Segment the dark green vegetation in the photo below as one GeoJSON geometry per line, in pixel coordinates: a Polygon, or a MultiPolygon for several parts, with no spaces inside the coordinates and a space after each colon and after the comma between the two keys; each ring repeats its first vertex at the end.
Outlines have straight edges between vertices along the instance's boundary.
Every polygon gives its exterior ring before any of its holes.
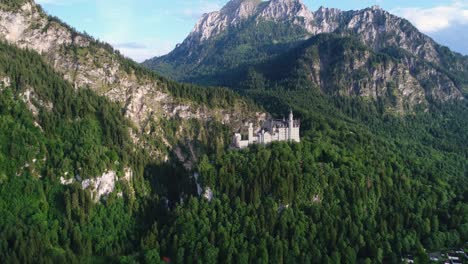
{"type": "MultiPolygon", "coordinates": [[[[140,241],[151,226],[155,215],[162,216],[169,213],[162,198],[166,196],[170,204],[179,201],[182,192],[190,195],[195,188],[181,165],[162,164],[134,146],[128,132],[133,129],[130,123],[123,115],[121,106],[111,102],[88,89],[76,89],[48,66],[38,54],[0,43],[0,77],[8,76],[11,84],[7,89],[0,84],[0,213],[0,263],[40,263],[47,262],[64,263],[96,260],[117,261],[118,257],[140,251],[140,241]],[[80,182],[65,187],[59,182],[62,176],[66,179],[78,174],[82,179],[93,178],[108,170],[114,170],[121,177],[127,167],[133,169],[132,181],[118,181],[114,193],[99,203],[94,202],[90,190],[82,190],[80,182]]],[[[192,142],[197,148],[214,153],[222,151],[226,141],[231,137],[226,128],[214,122],[205,127],[197,121],[192,121],[188,132],[199,134],[199,141],[192,142]]],[[[188,98],[209,105],[223,106],[240,97],[232,92],[220,89],[204,90],[191,86],[175,85],[173,91],[181,99],[188,98]]],[[[185,141],[174,137],[179,120],[167,120],[163,129],[170,140],[176,143],[185,141]]],[[[159,147],[163,151],[168,147],[163,145],[159,147]]]]}
{"type": "MultiPolygon", "coordinates": [[[[204,125],[194,120],[169,119],[149,126],[155,131],[160,127],[171,145],[178,145],[183,152],[190,152],[191,145],[203,153],[196,170],[200,174],[199,183],[214,190],[214,199],[210,202],[196,195],[196,181],[172,156],[171,163],[161,163],[133,144],[129,135],[132,125],[125,119],[120,106],[85,88],[76,90],[56,73],[35,53],[0,44],[0,81],[5,75],[11,78],[11,86],[0,90],[0,263],[70,263],[87,262],[120,263],[159,263],[162,257],[168,257],[176,263],[379,263],[398,263],[401,255],[414,254],[420,264],[425,262],[424,249],[432,250],[463,245],[468,239],[468,132],[468,105],[465,101],[443,104],[432,102],[404,116],[394,116],[387,108],[394,103],[391,95],[374,100],[321,93],[309,80],[305,61],[317,60],[316,51],[347,51],[326,58],[337,64],[326,74],[332,90],[341,84],[336,79],[351,81],[367,77],[364,71],[352,76],[341,76],[340,62],[370,51],[351,38],[323,35],[305,42],[283,58],[268,61],[276,67],[270,67],[262,61],[278,51],[281,46],[296,42],[303,32],[278,28],[277,44],[260,47],[241,46],[249,65],[243,65],[236,51],[225,50],[223,56],[232,60],[225,81],[235,83],[241,92],[279,118],[291,108],[302,120],[302,144],[275,144],[265,147],[255,146],[246,150],[226,150],[231,133],[227,127],[215,122],[204,125]],[[132,181],[118,181],[115,192],[96,204],[89,190],[83,190],[78,181],[65,187],[60,182],[60,176],[93,178],[112,168],[121,178],[126,167],[133,170],[132,181]],[[191,143],[177,132],[183,125],[187,135],[199,139],[191,143]],[[290,72],[274,71],[283,67],[290,72]]],[[[228,89],[206,89],[167,80],[116,54],[125,71],[152,78],[179,99],[214,107],[232,107],[241,97],[228,89]]],[[[373,53],[366,63],[370,68],[395,62],[408,55],[397,49],[389,49],[381,53],[373,53]]],[[[255,38],[260,43],[267,43],[269,39],[248,29],[233,47],[255,38]]],[[[103,47],[113,54],[113,49],[108,44],[93,42],[87,52],[71,47],[67,53],[96,52],[103,47]]],[[[147,138],[147,142],[162,151],[169,151],[164,142],[147,138]]],[[[273,33],[277,30],[267,23],[262,25],[264,32],[273,33]]],[[[203,72],[212,70],[209,65],[200,68],[203,72]]]]}
{"type": "MultiPolygon", "coordinates": [[[[429,111],[402,118],[387,114],[382,103],[344,97],[329,98],[318,93],[308,93],[303,90],[263,90],[247,89],[248,95],[273,113],[281,116],[291,105],[302,120],[303,142],[299,144],[278,144],[241,151],[225,151],[216,147],[204,149],[207,155],[199,160],[200,183],[213,189],[216,196],[211,203],[195,195],[195,181],[179,166],[160,165],[152,162],[144,152],[133,149],[128,140],[128,123],[122,115],[119,107],[85,89],[75,90],[45,65],[38,55],[2,44],[0,71],[12,77],[11,88],[3,89],[0,98],[1,153],[0,204],[1,260],[6,263],[69,262],[97,261],[130,263],[135,261],[154,263],[167,256],[177,263],[190,262],[354,263],[397,262],[401,254],[409,253],[422,255],[423,248],[432,249],[459,245],[468,239],[467,177],[467,121],[468,109],[466,103],[433,106],[429,111]],[[119,198],[116,191],[100,203],[93,202],[90,193],[77,183],[67,186],[60,185],[59,178],[65,171],[91,177],[111,168],[122,174],[124,166],[134,168],[134,177],[131,183],[119,182],[117,188],[124,196],[119,198]],[[39,111],[37,116],[33,116],[21,97],[31,86],[34,91],[39,111]],[[34,126],[36,120],[42,128],[34,126]]],[[[223,135],[224,128],[212,129],[223,135]]]]}
{"type": "Polygon", "coordinates": [[[191,50],[192,46],[187,49],[183,46],[166,56],[159,59],[149,60],[143,63],[146,67],[155,69],[164,76],[168,76],[180,81],[198,83],[206,85],[228,85],[227,81],[233,81],[238,80],[235,74],[247,65],[262,62],[287,50],[295,46],[308,35],[301,27],[284,24],[279,24],[267,21],[258,22],[254,20],[249,20],[244,22],[238,27],[229,29],[213,39],[209,39],[199,45],[195,45],[195,50],[191,50]],[[200,63],[194,64],[199,58],[204,58],[200,63]]]}
{"type": "Polygon", "coordinates": [[[437,249],[461,245],[468,238],[467,171],[467,119],[468,109],[466,103],[436,106],[429,112],[403,118],[387,115],[381,105],[350,98],[327,98],[319,94],[307,95],[305,91],[270,93],[253,91],[249,94],[267,107],[271,101],[271,109],[283,114],[291,104],[301,116],[304,130],[302,144],[274,144],[268,147],[255,147],[242,151],[232,151],[213,159],[203,158],[199,167],[202,184],[213,187],[217,198],[210,203],[194,198],[188,204],[180,205],[175,212],[177,216],[176,224],[163,233],[162,251],[180,260],[210,260],[239,262],[250,261],[266,263],[379,263],[384,260],[393,263],[399,263],[399,256],[409,253],[417,255],[421,263],[425,263],[424,249],[437,249]]]}
{"type": "MultiPolygon", "coordinates": [[[[60,177],[66,173],[73,175],[80,175],[84,178],[97,176],[109,168],[122,174],[124,167],[130,166],[136,170],[143,170],[144,155],[132,150],[128,134],[129,124],[120,111],[120,107],[86,89],[76,91],[73,87],[50,69],[37,54],[19,49],[0,43],[0,74],[11,78],[11,88],[2,88],[0,103],[0,141],[2,147],[0,153],[0,210],[2,217],[0,221],[0,230],[2,239],[0,243],[2,263],[68,262],[88,255],[92,253],[110,255],[121,252],[131,246],[127,242],[132,235],[135,220],[132,216],[137,207],[132,202],[136,198],[125,195],[125,199],[108,198],[105,205],[93,204],[89,191],[82,191],[78,184],[66,187],[60,185],[60,177]],[[37,117],[33,115],[21,98],[30,91],[31,105],[42,106],[37,108],[37,117]]],[[[124,182],[116,188],[123,190],[135,187],[135,193],[142,193],[144,186],[130,186],[124,182]]],[[[135,177],[142,177],[143,173],[137,173],[135,177]]]]}

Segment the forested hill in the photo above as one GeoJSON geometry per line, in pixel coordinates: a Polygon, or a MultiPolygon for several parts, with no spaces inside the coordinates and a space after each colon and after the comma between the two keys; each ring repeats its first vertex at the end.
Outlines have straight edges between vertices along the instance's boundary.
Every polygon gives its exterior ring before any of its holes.
{"type": "MultiPolygon", "coordinates": [[[[160,161],[167,159],[169,155],[176,153],[179,160],[185,161],[188,168],[204,152],[199,146],[200,141],[207,143],[208,123],[224,124],[225,131],[236,131],[246,120],[255,121],[264,115],[258,107],[239,95],[223,88],[208,88],[176,83],[158,75],[125,58],[108,44],[96,40],[88,35],[80,33],[62,22],[57,18],[49,16],[31,0],[1,2],[0,7],[0,39],[16,46],[33,50],[41,54],[45,61],[76,88],[88,87],[97,94],[121,105],[123,113],[134,123],[134,128],[131,132],[132,138],[149,151],[160,161]],[[193,154],[180,150],[190,142],[193,154]]],[[[216,137],[208,143],[224,148],[229,142],[225,138],[216,137]]]]}
{"type": "Polygon", "coordinates": [[[161,251],[178,258],[176,262],[198,259],[206,262],[216,258],[218,262],[245,263],[251,261],[263,263],[399,263],[403,255],[414,255],[417,263],[428,263],[427,253],[453,247],[463,247],[468,238],[468,206],[467,202],[468,178],[467,118],[468,108],[466,102],[433,105],[429,111],[401,118],[385,112],[385,104],[378,101],[374,103],[357,98],[339,97],[330,98],[319,93],[307,93],[303,90],[251,91],[247,93],[258,102],[279,115],[290,107],[301,116],[301,144],[273,144],[267,147],[254,146],[242,151],[230,151],[216,158],[204,157],[198,168],[201,184],[213,190],[215,199],[210,202],[194,198],[187,204],[179,205],[175,212],[176,218],[175,224],[163,228],[164,240],[160,243],[161,251]]]}
{"type": "MultiPolygon", "coordinates": [[[[329,93],[314,88],[302,61],[335,60],[336,65],[346,65],[348,56],[366,56],[366,70],[401,64],[399,59],[375,51],[354,38],[337,35],[319,35],[290,50],[289,60],[271,59],[272,65],[286,64],[291,72],[279,74],[257,62],[249,66],[247,78],[240,82],[243,97],[227,89],[200,87],[173,82],[148,71],[119,55],[108,45],[76,32],[55,18],[49,17],[30,0],[7,0],[0,4],[0,91],[0,263],[291,263],[399,263],[403,256],[414,255],[417,263],[429,263],[427,252],[450,248],[466,247],[468,239],[468,100],[431,101],[399,116],[390,111],[401,102],[388,97],[369,98],[329,93]],[[279,143],[240,150],[227,148],[233,131],[247,121],[266,118],[252,100],[278,118],[292,108],[301,121],[301,143],[279,143]],[[323,50],[336,55],[316,56],[315,50],[323,50]]],[[[247,15],[259,4],[263,7],[269,3],[255,0],[236,0],[225,10],[231,10],[239,3],[247,4],[247,15]]],[[[274,3],[298,3],[291,0],[273,0],[274,3]]],[[[337,77],[342,73],[331,67],[337,77]]]]}
{"type": "Polygon", "coordinates": [[[2,263],[20,263],[73,262],[92,252],[96,254],[110,254],[124,251],[128,247],[127,242],[135,231],[135,225],[132,216],[139,206],[135,202],[146,192],[142,174],[146,163],[152,160],[144,150],[135,150],[129,135],[130,121],[123,116],[120,106],[88,89],[77,90],[49,67],[38,54],[0,43],[0,213],[2,217],[0,221],[0,259],[2,263]],[[62,180],[76,175],[83,180],[100,175],[106,171],[114,171],[118,176],[114,183],[115,192],[111,194],[105,205],[95,204],[95,186],[83,191],[79,182],[66,186],[62,180]],[[132,178],[123,177],[127,169],[134,171],[132,178]],[[125,198],[117,198],[118,191],[123,193],[125,198]]]}
{"type": "Polygon", "coordinates": [[[213,191],[215,196],[210,202],[196,194],[196,181],[183,172],[182,167],[153,164],[147,152],[132,147],[127,129],[130,124],[120,112],[119,106],[87,89],[76,90],[51,69],[38,54],[1,44],[0,138],[2,147],[0,157],[0,208],[1,260],[5,263],[79,262],[96,261],[126,263],[131,262],[154,263],[165,257],[179,263],[194,261],[240,263],[256,262],[289,263],[293,262],[338,263],[397,261],[403,254],[416,254],[418,259],[425,260],[424,249],[431,250],[460,245],[467,239],[468,210],[466,200],[468,185],[466,174],[467,158],[466,137],[468,108],[465,104],[440,106],[427,113],[404,119],[388,116],[386,121],[380,118],[378,106],[372,106],[363,101],[329,100],[319,95],[304,97],[303,92],[261,95],[262,100],[280,103],[271,108],[279,112],[291,104],[303,120],[303,142],[299,144],[278,144],[241,151],[213,152],[202,158],[196,170],[200,173],[198,184],[213,191]],[[83,190],[80,181],[64,186],[60,179],[67,171],[85,176],[100,173],[104,169],[116,170],[118,177],[115,190],[99,203],[94,202],[92,189],[83,190]],[[124,177],[127,167],[134,172],[130,179],[124,177]]]}

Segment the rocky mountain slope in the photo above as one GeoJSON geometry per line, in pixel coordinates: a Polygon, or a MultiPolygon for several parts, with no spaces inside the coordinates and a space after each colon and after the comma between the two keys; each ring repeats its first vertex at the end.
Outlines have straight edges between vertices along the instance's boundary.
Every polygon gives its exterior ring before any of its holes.
{"type": "MultiPolygon", "coordinates": [[[[304,45],[308,39],[318,34],[329,33],[344,37],[353,37],[368,48],[369,52],[385,54],[400,62],[392,70],[405,73],[411,78],[419,81],[419,85],[411,85],[403,89],[409,90],[413,89],[412,94],[417,93],[420,86],[431,82],[431,88],[424,88],[423,97],[442,101],[463,99],[468,85],[468,58],[452,52],[420,32],[406,20],[393,15],[376,6],[358,11],[344,11],[322,7],[313,13],[299,0],[272,0],[267,2],[244,0],[232,0],[220,11],[204,15],[187,38],[168,55],[143,62],[147,67],[178,80],[197,83],[222,85],[239,88],[238,79],[245,77],[249,67],[261,64],[267,64],[271,60],[304,45]]],[[[388,74],[378,74],[370,69],[366,69],[367,74],[373,77],[371,86],[378,86],[381,79],[387,79],[398,83],[396,75],[388,79],[388,74]]],[[[364,65],[368,57],[349,56],[350,65],[364,65]]],[[[357,89],[350,84],[342,88],[341,94],[347,94],[347,91],[357,89]]],[[[320,83],[314,83],[319,85],[322,91],[331,91],[320,83]]],[[[358,93],[364,96],[369,93],[363,91],[358,93]]],[[[339,87],[332,88],[335,92],[339,87]]]]}
{"type": "Polygon", "coordinates": [[[463,96],[454,82],[440,71],[433,70],[429,64],[403,57],[398,59],[383,53],[377,53],[364,45],[358,39],[330,34],[321,34],[305,42],[301,45],[275,58],[263,63],[250,67],[246,73],[238,75],[239,81],[236,86],[246,90],[255,89],[264,90],[264,87],[271,87],[284,88],[288,90],[300,90],[306,92],[310,89],[317,89],[324,94],[351,97],[361,97],[370,98],[376,101],[381,100],[391,110],[403,114],[418,105],[426,105],[431,101],[439,101],[444,102],[461,100],[463,96]],[[415,71],[407,65],[420,69],[415,71]]]}
{"type": "MultiPolygon", "coordinates": [[[[19,47],[33,50],[41,54],[49,64],[76,88],[86,87],[120,104],[125,115],[135,124],[131,132],[134,142],[146,148],[159,160],[167,159],[170,152],[184,153],[178,156],[190,166],[189,160],[198,156],[193,152],[180,151],[178,144],[186,145],[186,141],[207,142],[209,135],[207,124],[212,122],[228,125],[228,130],[234,130],[242,126],[244,121],[264,118],[264,114],[260,113],[250,104],[231,92],[221,89],[203,89],[188,85],[182,85],[169,81],[143,69],[130,60],[124,58],[107,44],[101,43],[89,36],[78,33],[57,19],[46,15],[38,5],[29,0],[9,1],[0,4],[0,39],[19,47]]],[[[219,141],[220,145],[227,144],[226,139],[219,138],[211,142],[219,141]]]]}

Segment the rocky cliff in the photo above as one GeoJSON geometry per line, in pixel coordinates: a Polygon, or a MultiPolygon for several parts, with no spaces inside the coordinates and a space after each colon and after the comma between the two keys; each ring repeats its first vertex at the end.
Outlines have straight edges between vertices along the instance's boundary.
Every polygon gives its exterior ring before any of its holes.
{"type": "Polygon", "coordinates": [[[440,46],[430,38],[420,32],[408,21],[393,15],[377,6],[355,11],[344,11],[322,7],[314,12],[310,11],[301,0],[271,0],[263,3],[257,0],[234,0],[229,2],[221,11],[205,14],[197,24],[184,43],[200,43],[221,34],[230,27],[239,25],[243,21],[253,18],[258,22],[263,21],[288,22],[301,27],[312,35],[323,33],[355,34],[367,45],[378,51],[389,46],[397,46],[425,60],[436,63],[442,63],[444,55],[440,54],[440,46]]]}
{"type": "Polygon", "coordinates": [[[425,105],[432,100],[448,101],[459,100],[463,98],[455,83],[442,72],[434,69],[428,64],[415,59],[396,59],[385,54],[375,52],[355,38],[329,34],[323,34],[312,38],[300,46],[276,58],[259,65],[250,68],[246,78],[246,90],[253,86],[282,87],[289,89],[297,89],[297,83],[301,84],[301,89],[314,88],[320,89],[323,94],[345,96],[357,96],[371,98],[375,100],[382,100],[388,105],[390,110],[395,110],[402,114],[410,110],[417,105],[425,105]],[[260,80],[261,84],[254,84],[260,80]],[[420,71],[412,71],[416,68],[420,71]]]}
{"type": "MultiPolygon", "coordinates": [[[[144,70],[131,61],[124,58],[107,44],[101,43],[86,35],[80,34],[57,19],[48,16],[32,1],[26,0],[7,4],[0,4],[0,39],[23,48],[30,49],[42,54],[43,58],[77,88],[86,87],[121,104],[126,116],[133,121],[135,127],[131,132],[135,143],[147,147],[158,160],[167,159],[168,152],[154,145],[154,141],[161,142],[169,151],[178,148],[177,143],[200,139],[208,133],[203,130],[197,134],[190,130],[192,119],[203,125],[209,122],[216,122],[227,125],[231,131],[240,127],[247,120],[261,119],[265,114],[253,110],[252,106],[236,95],[228,94],[225,99],[231,101],[226,105],[214,103],[209,106],[205,103],[186,96],[180,96],[180,90],[184,91],[188,90],[203,97],[215,98],[214,94],[220,94],[223,99],[222,91],[201,91],[202,88],[184,86],[167,80],[144,70]],[[168,137],[169,132],[164,130],[167,122],[175,122],[179,127],[176,131],[172,131],[172,139],[168,137]]],[[[185,153],[185,159],[189,159],[192,155],[185,153]]]]}

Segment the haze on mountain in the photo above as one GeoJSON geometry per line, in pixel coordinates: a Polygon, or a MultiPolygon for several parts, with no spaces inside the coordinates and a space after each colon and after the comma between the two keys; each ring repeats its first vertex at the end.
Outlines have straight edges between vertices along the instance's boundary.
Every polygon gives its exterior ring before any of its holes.
{"type": "Polygon", "coordinates": [[[168,55],[145,63],[156,67],[154,72],[124,57],[110,45],[73,29],[58,18],[49,16],[33,0],[1,0],[0,6],[0,223],[0,263],[168,263],[398,263],[404,258],[427,264],[431,252],[465,247],[468,240],[467,167],[468,118],[466,58],[437,44],[406,21],[374,6],[357,12],[323,8],[311,13],[300,0],[231,1],[220,11],[205,15],[184,42],[168,55]],[[291,110],[300,121],[300,143],[286,142],[252,146],[243,150],[234,149],[231,144],[234,132],[246,136],[248,122],[258,129],[266,119],[282,117],[291,110]],[[173,81],[168,78],[201,84],[223,85],[227,88],[201,86],[173,81]]]}

